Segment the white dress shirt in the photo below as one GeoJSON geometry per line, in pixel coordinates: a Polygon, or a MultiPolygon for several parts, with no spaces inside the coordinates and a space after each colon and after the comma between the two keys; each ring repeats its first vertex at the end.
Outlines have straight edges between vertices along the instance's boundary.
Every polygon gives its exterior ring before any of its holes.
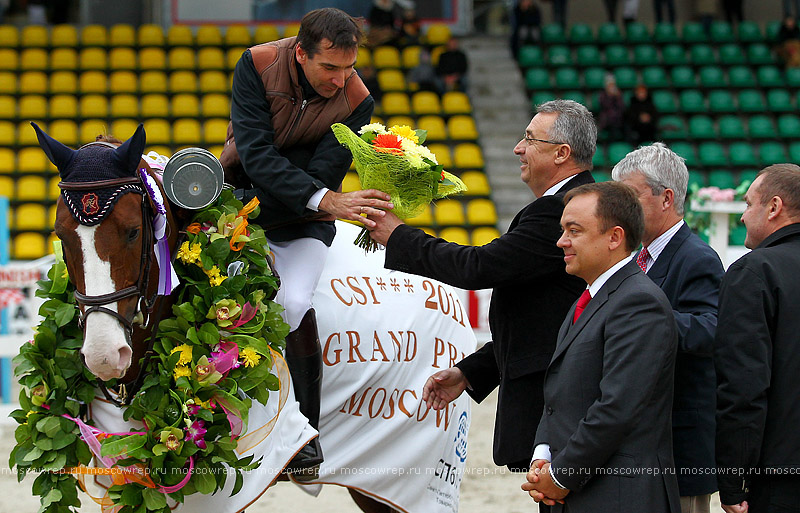
{"type": "Polygon", "coordinates": [[[652,266],[663,251],[668,243],[684,224],[684,222],[681,218],[678,222],[655,239],[646,248],[649,255],[646,261],[646,272],[649,271],[652,266]]]}

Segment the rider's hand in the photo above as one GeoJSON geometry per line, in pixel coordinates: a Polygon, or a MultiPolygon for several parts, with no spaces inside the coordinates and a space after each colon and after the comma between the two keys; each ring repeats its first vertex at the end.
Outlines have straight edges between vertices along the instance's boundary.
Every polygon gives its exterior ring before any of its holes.
{"type": "Polygon", "coordinates": [[[426,403],[427,407],[437,410],[445,408],[448,403],[460,396],[469,384],[462,371],[458,367],[453,367],[438,372],[429,377],[423,388],[423,394],[422,398],[426,403]]]}
{"type": "Polygon", "coordinates": [[[326,192],[319,204],[319,210],[332,214],[341,219],[361,222],[369,228],[375,227],[375,222],[360,215],[365,214],[373,216],[384,216],[384,210],[392,209],[394,205],[390,201],[390,196],[383,192],[372,189],[343,193],[331,191],[326,192]]]}
{"type": "Polygon", "coordinates": [[[368,218],[375,223],[375,227],[369,228],[370,236],[374,241],[386,247],[389,238],[398,225],[404,224],[398,217],[391,212],[385,211],[379,211],[384,215],[378,216],[369,215],[368,218]]]}

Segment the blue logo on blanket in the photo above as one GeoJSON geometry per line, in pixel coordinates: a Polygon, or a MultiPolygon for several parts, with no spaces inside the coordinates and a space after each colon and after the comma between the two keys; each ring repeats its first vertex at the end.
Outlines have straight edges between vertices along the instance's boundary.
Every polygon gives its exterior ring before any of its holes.
{"type": "Polygon", "coordinates": [[[462,463],[467,459],[467,437],[469,425],[469,421],[467,412],[463,412],[459,418],[456,435],[454,441],[456,455],[462,463]]]}

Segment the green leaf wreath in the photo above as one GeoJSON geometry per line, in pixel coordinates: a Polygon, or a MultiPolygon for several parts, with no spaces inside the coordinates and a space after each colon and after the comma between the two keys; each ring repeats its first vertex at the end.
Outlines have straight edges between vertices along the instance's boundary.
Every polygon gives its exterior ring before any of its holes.
{"type": "MultiPolygon", "coordinates": [[[[235,473],[234,494],[241,488],[243,472],[259,466],[251,457],[239,458],[236,451],[238,434],[244,434],[252,399],[265,405],[270,390],[278,390],[279,380],[272,372],[271,350],[282,351],[289,328],[280,315],[282,307],[270,299],[279,285],[267,262],[267,243],[263,230],[245,220],[258,215],[258,206],[251,213],[226,189],[215,203],[196,214],[176,257],[175,267],[182,284],[174,291],[173,318],[162,319],[142,388],[124,411],[124,418],[142,422],[145,431],[110,436],[95,430],[104,457],[112,458],[112,485],[102,504],[119,508],[118,513],[169,512],[166,497],[178,502],[193,493],[211,493],[224,487],[227,473],[235,473]]],[[[39,312],[43,318],[31,343],[25,344],[14,361],[21,389],[19,409],[10,414],[19,424],[15,433],[17,444],[10,456],[9,465],[16,468],[20,482],[29,472],[39,472],[32,486],[32,493],[41,497],[41,513],[68,513],[80,506],[78,494],[80,472],[93,458],[85,439],[87,423],[82,431],[78,422],[96,396],[96,379],[82,364],[79,353],[83,337],[78,321],[74,292],[59,246],[47,280],[40,281],[37,296],[46,299],[39,312]]]]}

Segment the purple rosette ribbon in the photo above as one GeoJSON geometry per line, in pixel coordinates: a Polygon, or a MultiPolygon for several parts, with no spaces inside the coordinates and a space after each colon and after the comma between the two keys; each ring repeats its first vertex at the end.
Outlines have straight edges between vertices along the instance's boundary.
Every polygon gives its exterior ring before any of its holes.
{"type": "Polygon", "coordinates": [[[159,269],[158,295],[170,295],[174,289],[179,284],[179,280],[172,264],[170,252],[166,235],[167,222],[166,215],[166,210],[163,197],[155,179],[147,173],[146,169],[140,167],[139,172],[148,194],[152,201],[156,210],[153,221],[154,236],[156,240],[154,248],[159,269]]]}

